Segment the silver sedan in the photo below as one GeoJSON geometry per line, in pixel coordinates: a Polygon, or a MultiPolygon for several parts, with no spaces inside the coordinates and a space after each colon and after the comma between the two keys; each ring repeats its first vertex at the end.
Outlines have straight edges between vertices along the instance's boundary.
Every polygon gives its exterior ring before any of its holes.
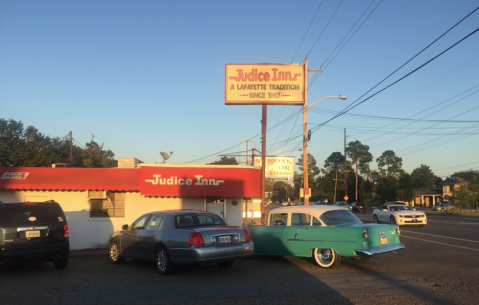
{"type": "Polygon", "coordinates": [[[143,215],[130,225],[123,225],[122,230],[114,233],[109,237],[108,244],[110,261],[115,264],[123,263],[127,258],[155,261],[158,272],[165,275],[174,272],[175,265],[186,264],[215,262],[221,267],[231,267],[236,259],[248,258],[253,256],[254,246],[248,229],[242,227],[228,226],[220,216],[209,212],[194,210],[172,210],[147,213],[143,215]]]}
{"type": "Polygon", "coordinates": [[[432,207],[432,211],[449,211],[454,212],[455,206],[449,203],[442,202],[444,203],[441,203],[432,207]]]}

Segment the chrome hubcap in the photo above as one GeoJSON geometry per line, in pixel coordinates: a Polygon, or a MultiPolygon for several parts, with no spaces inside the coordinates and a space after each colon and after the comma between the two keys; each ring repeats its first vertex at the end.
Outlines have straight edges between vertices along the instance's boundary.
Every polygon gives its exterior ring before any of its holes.
{"type": "Polygon", "coordinates": [[[117,245],[115,244],[110,247],[110,258],[114,261],[118,260],[119,254],[119,250],[117,245]]]}
{"type": "Polygon", "coordinates": [[[332,254],[331,250],[322,250],[319,255],[319,259],[322,263],[327,264],[331,262],[332,258],[332,254]]]}
{"type": "Polygon", "coordinates": [[[159,270],[163,272],[165,269],[166,271],[167,261],[166,254],[164,250],[160,250],[158,253],[157,258],[157,265],[159,270]]]}

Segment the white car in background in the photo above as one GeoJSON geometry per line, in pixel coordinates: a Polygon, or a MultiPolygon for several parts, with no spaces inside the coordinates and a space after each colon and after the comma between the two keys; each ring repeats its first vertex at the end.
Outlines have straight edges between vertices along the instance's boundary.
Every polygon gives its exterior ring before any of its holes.
{"type": "Polygon", "coordinates": [[[416,225],[423,226],[427,224],[427,218],[425,213],[421,211],[418,211],[405,204],[400,202],[395,203],[393,202],[383,204],[381,207],[380,207],[373,210],[373,218],[376,223],[382,223],[380,222],[402,225],[416,225]]]}
{"type": "Polygon", "coordinates": [[[350,211],[352,210],[352,208],[351,204],[350,204],[345,201],[338,201],[332,206],[336,206],[344,208],[350,211]]]}

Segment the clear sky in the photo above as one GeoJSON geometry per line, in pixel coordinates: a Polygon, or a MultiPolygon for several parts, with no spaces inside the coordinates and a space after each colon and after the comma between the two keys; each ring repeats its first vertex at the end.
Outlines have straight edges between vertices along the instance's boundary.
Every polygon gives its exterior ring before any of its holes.
{"type": "MultiPolygon", "coordinates": [[[[479,168],[479,31],[465,38],[479,28],[479,9],[416,57],[412,58],[479,6],[477,0],[348,0],[188,1],[132,0],[98,1],[0,0],[0,117],[24,122],[25,127],[32,125],[45,135],[62,138],[72,131],[75,143],[83,145],[92,139],[114,152],[117,158],[134,157],[148,163],[162,160],[159,153],[174,151],[168,163],[208,163],[219,159],[221,155],[237,155],[244,147],[240,141],[250,140],[248,148],[261,149],[261,106],[224,105],[225,63],[302,63],[307,56],[309,69],[323,68],[322,72],[313,74],[308,84],[308,104],[329,95],[348,95],[348,100],[326,99],[308,110],[308,127],[312,132],[309,150],[321,167],[332,152],[343,152],[345,127],[348,142],[358,140],[369,146],[373,155],[372,170],[377,168],[376,160],[385,150],[392,150],[403,159],[403,168],[409,173],[422,164],[429,165],[436,175],[444,177],[456,171],[479,168]],[[336,114],[349,106],[357,106],[335,119],[336,114]],[[407,64],[388,78],[383,80],[406,62],[407,64]],[[381,91],[403,77],[401,81],[381,91]]],[[[266,150],[267,155],[301,156],[302,120],[301,106],[268,106],[266,150]]]]}

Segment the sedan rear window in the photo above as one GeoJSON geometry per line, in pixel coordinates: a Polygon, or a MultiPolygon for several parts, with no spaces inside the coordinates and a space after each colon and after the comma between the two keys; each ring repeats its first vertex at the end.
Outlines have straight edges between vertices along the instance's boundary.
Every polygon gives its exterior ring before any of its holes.
{"type": "Polygon", "coordinates": [[[196,213],[192,214],[183,214],[175,216],[175,221],[176,227],[183,227],[192,226],[205,225],[212,226],[219,225],[221,226],[226,225],[223,219],[219,216],[214,214],[202,213],[196,213]]]}
{"type": "Polygon", "coordinates": [[[331,210],[333,211],[328,211],[322,214],[320,218],[326,225],[330,226],[334,225],[351,224],[358,224],[363,222],[348,210],[331,210]]]}

